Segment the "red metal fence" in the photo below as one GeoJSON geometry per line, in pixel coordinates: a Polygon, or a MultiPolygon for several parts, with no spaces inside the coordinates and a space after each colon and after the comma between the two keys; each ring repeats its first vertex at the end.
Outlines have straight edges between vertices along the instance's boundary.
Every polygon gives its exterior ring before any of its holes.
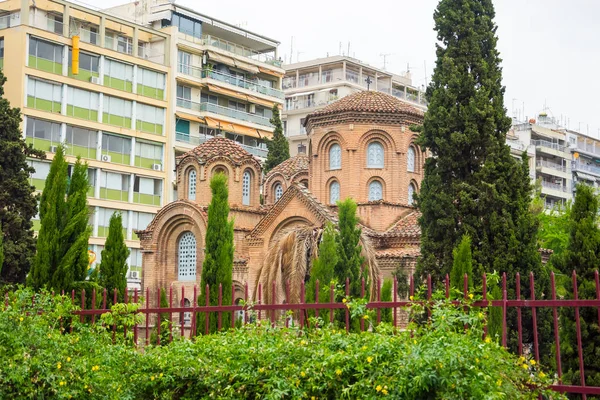
{"type": "MultiPolygon", "coordinates": [[[[552,388],[556,391],[581,395],[584,400],[587,395],[600,395],[600,387],[586,386],[582,337],[580,319],[580,308],[597,308],[598,325],[591,328],[599,331],[595,333],[600,336],[600,284],[598,271],[595,272],[595,299],[578,299],[577,275],[574,270],[572,276],[572,299],[557,299],[555,276],[552,272],[550,279],[551,298],[536,299],[534,274],[530,274],[527,287],[529,298],[521,298],[521,277],[516,273],[514,298],[508,298],[506,273],[501,278],[502,299],[490,301],[488,295],[486,274],[482,276],[482,299],[471,304],[476,307],[502,307],[502,327],[501,344],[506,347],[510,327],[506,317],[509,309],[516,309],[516,326],[518,341],[516,352],[520,355],[524,353],[523,332],[523,310],[530,310],[531,320],[524,321],[532,325],[533,343],[526,344],[531,348],[535,361],[540,362],[540,353],[537,310],[544,309],[552,309],[552,319],[553,343],[555,354],[557,382],[552,388]],[[576,329],[580,382],[579,386],[562,384],[563,372],[561,364],[560,335],[560,320],[558,312],[560,308],[573,308],[576,329]]],[[[185,301],[185,290],[182,286],[179,304],[174,305],[174,287],[168,288],[168,308],[160,308],[160,289],[155,294],[146,289],[143,298],[143,306],[137,311],[144,315],[145,323],[124,328],[126,335],[128,329],[133,329],[133,339],[136,344],[149,344],[152,336],[158,345],[161,339],[160,314],[168,314],[169,325],[169,340],[172,340],[174,331],[180,335],[193,337],[197,330],[197,315],[204,314],[205,325],[203,331],[209,333],[209,313],[217,313],[218,329],[222,329],[222,316],[227,313],[231,314],[231,326],[236,325],[236,313],[243,323],[248,323],[248,311],[252,309],[257,320],[275,325],[278,317],[285,316],[285,312],[290,310],[295,311],[296,320],[300,327],[308,326],[307,310],[315,310],[315,316],[328,311],[329,321],[334,322],[334,310],[338,309],[345,310],[345,329],[350,330],[350,314],[347,306],[342,302],[336,302],[335,289],[331,285],[329,303],[319,303],[318,295],[319,291],[317,282],[315,302],[306,303],[304,282],[300,289],[300,303],[289,303],[285,300],[277,304],[267,304],[263,302],[267,289],[259,285],[255,302],[250,305],[247,284],[245,288],[245,305],[222,304],[223,288],[219,286],[219,299],[217,305],[209,305],[207,298],[205,305],[197,305],[195,301],[186,307],[185,301]],[[155,299],[155,306],[150,306],[151,298],[155,299]],[[157,334],[151,336],[151,331],[157,334]]],[[[376,310],[378,324],[381,320],[381,309],[392,309],[393,321],[394,326],[399,326],[398,316],[401,309],[416,304],[427,304],[432,298],[433,291],[432,278],[428,277],[425,284],[425,298],[421,301],[411,301],[415,293],[415,284],[412,275],[409,279],[408,299],[399,299],[397,279],[393,280],[392,301],[381,301],[381,284],[377,285],[377,300],[367,304],[366,308],[376,310]]],[[[96,308],[96,291],[92,293],[92,309],[85,309],[86,299],[85,290],[81,294],[81,310],[76,312],[83,323],[87,319],[94,323],[99,315],[110,311],[107,307],[107,294],[105,289],[102,295],[102,308],[96,308]]],[[[125,302],[138,302],[142,296],[137,290],[130,294],[125,293],[125,302]]],[[[442,287],[445,292],[446,299],[450,297],[450,283],[447,275],[442,287]]],[[[464,298],[468,297],[468,281],[465,275],[464,284],[464,298]]],[[[290,288],[288,283],[285,289],[285,298],[290,299],[290,288]]],[[[272,298],[276,298],[276,287],[274,283],[271,288],[272,298]]],[[[198,299],[198,288],[194,286],[193,299],[198,299]]],[[[346,280],[345,291],[348,296],[350,285],[346,280]]],[[[361,318],[361,329],[365,330],[365,321],[361,318]]],[[[113,302],[117,301],[116,290],[113,294],[113,302]]],[[[235,289],[232,285],[232,300],[235,296],[235,289]]],[[[365,285],[363,280],[362,287],[363,297],[365,292],[365,285]]],[[[285,325],[290,324],[290,318],[285,318],[285,325]]],[[[75,301],[74,291],[71,298],[75,301]]],[[[113,333],[117,329],[113,325],[113,333]]],[[[206,292],[210,291],[207,284],[206,292]]]]}

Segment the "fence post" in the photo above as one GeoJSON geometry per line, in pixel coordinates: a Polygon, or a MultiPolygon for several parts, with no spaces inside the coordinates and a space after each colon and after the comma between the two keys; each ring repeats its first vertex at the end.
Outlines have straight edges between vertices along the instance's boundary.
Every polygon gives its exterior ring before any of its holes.
{"type": "MultiPolygon", "coordinates": [[[[576,330],[577,336],[578,356],[579,360],[580,380],[581,386],[586,386],[585,381],[584,363],[583,356],[582,342],[580,320],[579,310],[579,306],[575,306],[575,310],[576,330]]],[[[578,292],[577,277],[576,272],[574,269],[572,273],[572,277],[574,300],[577,301],[578,299],[578,292]]],[[[586,395],[584,393],[582,396],[584,400],[586,399],[586,395]]]]}
{"type": "MultiPolygon", "coordinates": [[[[258,286],[258,305],[260,306],[262,303],[262,296],[263,292],[262,287],[262,283],[259,283],[258,286]]],[[[259,307],[258,312],[258,321],[262,320],[261,319],[262,310],[259,307]]]]}
{"type": "MultiPolygon", "coordinates": [[[[365,281],[363,276],[361,279],[361,298],[364,299],[365,295],[365,281]]],[[[360,320],[360,328],[361,332],[364,331],[364,320],[362,317],[360,320]]]]}
{"type": "MultiPolygon", "coordinates": [[[[303,306],[305,302],[305,286],[304,281],[301,282],[300,295],[300,307],[301,305],[300,312],[300,328],[304,330],[305,320],[305,314],[306,310],[303,306]]],[[[306,321],[307,326],[308,328],[308,321],[306,321]]]]}
{"type": "MultiPolygon", "coordinates": [[[[156,323],[157,331],[157,345],[160,345],[160,339],[161,319],[161,315],[160,310],[157,314],[157,325],[156,323]]],[[[157,308],[160,309],[161,307],[161,288],[157,286],[157,308]]],[[[149,328],[149,313],[147,313],[146,324],[146,343],[148,346],[149,340],[148,330],[149,328]]],[[[149,288],[147,288],[147,299],[149,296],[149,288]]]]}
{"type": "MultiPolygon", "coordinates": [[[[346,305],[345,316],[346,332],[349,332],[350,328],[350,318],[348,305],[346,305]]],[[[346,279],[345,292],[347,298],[350,294],[349,278],[347,277],[346,279]]]]}
{"type": "MultiPolygon", "coordinates": [[[[149,286],[146,289],[146,298],[145,321],[145,341],[147,346],[150,340],[149,339],[149,325],[150,315],[149,311],[150,305],[149,301],[150,295],[149,286]]],[[[158,343],[160,343],[160,313],[157,313],[157,324],[158,329],[157,333],[158,343]]],[[[157,308],[160,308],[160,292],[161,292],[160,288],[157,288],[158,295],[157,298],[157,308]]]]}
{"type": "MultiPolygon", "coordinates": [[[[332,284],[330,284],[330,304],[334,304],[335,299],[334,290],[334,285],[332,284]]],[[[334,309],[331,305],[330,307],[330,324],[333,324],[334,322],[334,309]]]]}
{"type": "MultiPolygon", "coordinates": [[[[517,307],[517,318],[518,340],[518,353],[521,357],[523,355],[522,342],[522,311],[519,303],[517,307]]],[[[516,287],[516,300],[519,301],[521,300],[520,293],[521,293],[520,286],[520,274],[518,271],[516,274],[516,279],[515,283],[516,287]]]]}
{"type": "MultiPolygon", "coordinates": [[[[208,334],[209,332],[209,323],[210,313],[207,311],[205,311],[205,334],[208,334]]],[[[205,306],[208,307],[209,305],[209,284],[206,284],[205,287],[205,306]]]]}
{"type": "Polygon", "coordinates": [[[431,314],[432,316],[431,307],[432,287],[432,281],[431,274],[427,274],[427,305],[428,319],[428,323],[432,322],[431,321],[431,314]]]}
{"type": "MultiPolygon", "coordinates": [[[[232,282],[231,301],[231,305],[233,306],[235,302],[235,287],[233,283],[232,282]]],[[[231,328],[234,329],[235,327],[235,310],[232,310],[231,313],[231,328]]]]}
{"type": "MultiPolygon", "coordinates": [[[[96,288],[93,288],[92,293],[92,311],[95,311],[96,297],[96,288]]],[[[92,314],[92,324],[95,324],[95,320],[96,316],[94,312],[92,314]]]]}
{"type": "MultiPolygon", "coordinates": [[[[561,365],[560,344],[560,338],[558,321],[557,310],[557,306],[552,307],[553,311],[553,322],[554,328],[555,348],[556,355],[557,371],[559,384],[562,383],[562,369],[561,365]]],[[[551,290],[552,300],[556,300],[556,295],[555,276],[553,271],[550,275],[551,281],[551,290]]]]}
{"type": "Polygon", "coordinates": [[[244,312],[243,314],[244,318],[244,322],[243,320],[244,325],[247,324],[248,320],[247,310],[248,294],[248,284],[249,283],[245,282],[244,287],[244,301],[245,303],[243,308],[244,312]]]}
{"type": "MultiPolygon", "coordinates": [[[[193,304],[192,309],[192,313],[191,317],[192,319],[191,324],[190,339],[196,336],[197,326],[197,311],[198,303],[197,305],[198,293],[197,295],[198,289],[196,284],[194,284],[193,299],[193,301],[189,303],[193,304]]],[[[232,286],[233,288],[233,283],[232,286]]]]}
{"type": "MultiPolygon", "coordinates": [[[[381,302],[381,281],[379,277],[377,279],[377,291],[376,300],[377,302],[381,302]]],[[[381,307],[377,307],[377,324],[379,325],[381,322],[381,307]]]]}
{"type": "MultiPolygon", "coordinates": [[[[274,280],[272,283],[272,292],[271,301],[273,305],[276,304],[276,283],[274,280]]],[[[275,327],[275,314],[276,310],[274,309],[272,309],[270,314],[271,316],[271,326],[274,327],[275,327]]]]}
{"type": "MultiPolygon", "coordinates": [[[[534,348],[534,353],[535,359],[539,364],[539,351],[538,338],[537,319],[536,306],[531,306],[532,312],[533,330],[534,348]]],[[[531,300],[535,300],[535,289],[534,276],[533,272],[530,272],[530,284],[531,300]]]]}
{"type": "MultiPolygon", "coordinates": [[[[169,314],[169,342],[172,342],[173,338],[172,332],[173,324],[172,316],[172,312],[170,309],[169,314]]],[[[172,283],[169,288],[169,309],[173,308],[172,307],[173,297],[173,290],[172,283]]]]}
{"type": "MultiPolygon", "coordinates": [[[[319,302],[319,281],[317,278],[315,285],[315,304],[318,304],[319,302]]],[[[318,320],[319,316],[319,310],[317,307],[315,310],[315,316],[318,320]]],[[[318,324],[315,325],[317,325],[316,328],[318,328],[318,324]]],[[[287,287],[286,290],[288,289],[287,287]]]]}
{"type": "MultiPolygon", "coordinates": [[[[219,310],[217,314],[217,331],[221,331],[222,325],[222,312],[219,310]]],[[[218,306],[221,307],[222,305],[222,283],[219,283],[218,292],[218,306]]]]}
{"type": "MultiPolygon", "coordinates": [[[[124,303],[127,304],[129,303],[128,293],[127,288],[124,291],[124,303]]],[[[124,339],[128,338],[127,337],[127,326],[128,325],[124,324],[124,339]]]]}
{"type": "Polygon", "coordinates": [[[502,333],[502,346],[507,348],[507,291],[506,272],[504,272],[502,276],[502,297],[503,295],[502,304],[503,312],[502,333]]]}
{"type": "MultiPolygon", "coordinates": [[[[85,310],[85,289],[82,289],[81,296],[81,309],[82,311],[85,310]]],[[[83,313],[81,314],[80,315],[80,322],[83,323],[84,321],[84,317],[83,313]]]]}
{"type": "MultiPolygon", "coordinates": [[[[485,272],[482,275],[482,293],[483,301],[487,303],[487,276],[485,272]]],[[[487,336],[488,332],[487,320],[483,327],[484,331],[483,338],[484,340],[487,336]]],[[[486,309],[488,312],[487,314],[489,315],[490,308],[489,305],[486,305],[486,309]]]]}
{"type": "MultiPolygon", "coordinates": [[[[138,341],[138,324],[136,319],[133,327],[134,331],[134,343],[137,347],[138,341]]],[[[138,290],[136,287],[134,290],[134,303],[138,304],[138,290]]]]}

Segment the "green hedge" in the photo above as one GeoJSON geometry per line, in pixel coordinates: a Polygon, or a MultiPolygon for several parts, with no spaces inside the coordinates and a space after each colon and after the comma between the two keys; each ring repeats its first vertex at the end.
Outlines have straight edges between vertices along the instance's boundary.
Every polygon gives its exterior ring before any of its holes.
{"type": "MultiPolygon", "coordinates": [[[[493,341],[481,341],[481,317],[477,311],[464,314],[455,307],[441,306],[434,308],[432,324],[394,335],[388,325],[377,326],[376,332],[351,334],[331,329],[304,332],[255,324],[230,332],[200,337],[193,342],[181,338],[168,345],[138,349],[124,338],[122,329],[117,335],[117,343],[112,344],[112,332],[100,324],[79,324],[76,317],[73,334],[66,333],[72,305],[67,299],[38,294],[32,308],[32,292],[21,290],[11,294],[8,307],[0,304],[0,398],[149,399],[244,399],[317,398],[321,399],[348,398],[372,399],[382,397],[399,399],[535,399],[549,380],[535,363],[511,355],[493,341]],[[465,333],[465,322],[472,327],[465,333]]],[[[114,307],[117,317],[107,315],[102,318],[106,324],[132,322],[134,317],[129,314],[137,306],[120,304],[114,307]]],[[[563,399],[558,393],[552,393],[552,399],[563,399]]]]}

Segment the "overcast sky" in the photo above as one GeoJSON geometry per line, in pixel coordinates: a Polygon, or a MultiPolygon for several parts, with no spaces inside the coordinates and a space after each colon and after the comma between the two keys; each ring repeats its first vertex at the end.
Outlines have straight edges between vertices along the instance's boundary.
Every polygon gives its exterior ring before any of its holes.
{"type": "MultiPolygon", "coordinates": [[[[202,13],[280,41],[279,55],[288,62],[291,54],[293,62],[338,54],[341,48],[346,54],[350,42],[350,55],[376,67],[383,67],[383,54],[388,54],[386,70],[397,73],[407,70],[408,64],[413,75],[413,84],[418,87],[429,81],[434,68],[436,35],[433,29],[433,13],[438,0],[389,0],[367,1],[345,0],[313,0],[266,2],[245,0],[211,1],[177,0],[177,4],[188,6],[202,13]]],[[[600,126],[600,25],[597,20],[600,13],[600,0],[495,0],[500,52],[503,60],[503,81],[506,88],[505,103],[509,116],[523,116],[523,104],[525,116],[534,117],[547,106],[549,114],[565,121],[570,120],[569,127],[587,133],[598,135],[600,126]]],[[[102,0],[106,7],[122,4],[124,0],[102,0]]]]}

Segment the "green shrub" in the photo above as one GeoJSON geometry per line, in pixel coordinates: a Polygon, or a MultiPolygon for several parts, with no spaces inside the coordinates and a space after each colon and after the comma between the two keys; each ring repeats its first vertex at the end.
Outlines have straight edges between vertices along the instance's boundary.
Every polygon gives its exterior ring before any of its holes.
{"type": "MultiPolygon", "coordinates": [[[[345,398],[454,399],[535,399],[550,382],[538,365],[510,354],[494,342],[481,341],[483,316],[476,312],[465,313],[462,309],[439,302],[432,309],[431,325],[393,334],[390,325],[380,325],[372,332],[346,334],[343,330],[326,329],[303,332],[258,323],[233,331],[197,337],[195,341],[179,340],[164,346],[150,346],[141,351],[118,335],[116,343],[112,344],[112,332],[98,324],[76,324],[71,335],[63,322],[73,309],[69,299],[36,294],[35,306],[31,305],[32,291],[17,291],[11,294],[8,307],[0,304],[0,398],[148,399],[251,398],[345,398]],[[471,327],[465,332],[465,323],[471,327]]],[[[108,323],[133,322],[133,317],[119,314],[114,317],[102,317],[108,323]]],[[[122,304],[117,304],[115,311],[125,312],[122,304]]],[[[551,393],[553,399],[563,398],[559,393],[551,393]]],[[[129,311],[135,310],[136,305],[129,305],[129,311]]]]}

